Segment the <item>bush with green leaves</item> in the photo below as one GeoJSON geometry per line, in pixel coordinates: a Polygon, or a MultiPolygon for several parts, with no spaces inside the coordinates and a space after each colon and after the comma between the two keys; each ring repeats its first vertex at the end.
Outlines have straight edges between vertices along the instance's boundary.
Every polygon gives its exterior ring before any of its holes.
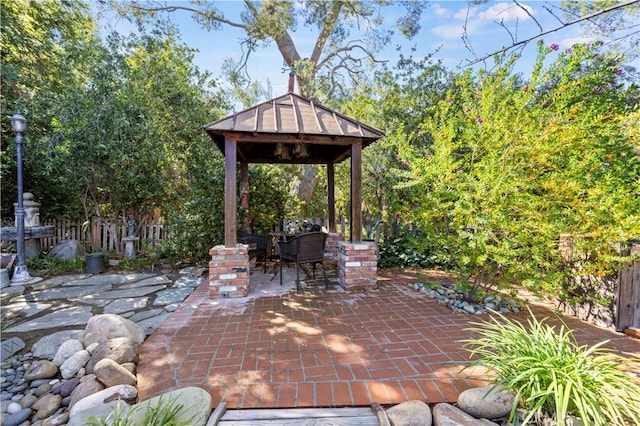
{"type": "Polygon", "coordinates": [[[380,267],[440,267],[447,268],[451,266],[450,260],[443,251],[434,249],[434,242],[427,236],[419,232],[413,232],[405,228],[395,236],[384,240],[379,245],[380,260],[379,263],[380,267]]]}
{"type": "Polygon", "coordinates": [[[617,355],[603,347],[606,341],[590,347],[578,345],[565,323],[556,328],[537,318],[531,313],[526,325],[497,314],[489,321],[474,324],[470,331],[477,333],[478,337],[464,342],[472,357],[472,366],[483,366],[495,374],[492,382],[515,392],[516,398],[509,421],[520,421],[524,424],[538,424],[546,418],[554,418],[559,426],[567,425],[567,416],[577,416],[587,425],[637,425],[640,418],[640,382],[637,377],[626,371],[633,361],[617,355]],[[522,419],[518,418],[518,408],[524,412],[522,419]]]}
{"type": "Polygon", "coordinates": [[[531,74],[526,78],[514,72],[518,56],[498,58],[494,68],[461,72],[437,105],[429,105],[431,112],[419,125],[399,126],[386,135],[396,142],[398,154],[406,163],[397,175],[405,177],[395,186],[405,192],[406,210],[427,238],[441,238],[442,244],[433,245],[435,252],[445,254],[455,260],[455,271],[462,282],[472,280],[486,289],[508,289],[520,282],[530,290],[552,293],[564,298],[572,296],[565,286],[576,276],[608,277],[615,274],[620,266],[620,243],[640,236],[640,204],[636,198],[640,181],[640,160],[628,116],[637,115],[638,105],[628,101],[639,97],[640,85],[621,83],[628,71],[619,66],[620,59],[613,54],[602,54],[599,43],[579,44],[561,52],[557,45],[540,42],[538,57],[531,74]],[[574,250],[580,257],[580,263],[567,262],[562,254],[561,237],[567,235],[574,241],[574,250]]]}

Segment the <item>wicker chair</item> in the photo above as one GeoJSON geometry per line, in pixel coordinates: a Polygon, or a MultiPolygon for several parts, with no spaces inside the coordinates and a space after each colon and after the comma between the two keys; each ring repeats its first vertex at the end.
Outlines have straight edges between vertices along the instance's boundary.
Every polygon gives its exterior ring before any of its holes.
{"type": "Polygon", "coordinates": [[[280,270],[280,284],[283,285],[283,278],[282,271],[284,261],[296,262],[296,290],[300,292],[300,270],[302,264],[312,264],[313,270],[313,277],[315,280],[315,269],[317,264],[321,265],[326,287],[328,288],[328,281],[323,263],[324,253],[327,234],[323,232],[306,232],[290,238],[285,242],[279,242],[280,270]]]}
{"type": "Polygon", "coordinates": [[[265,235],[254,234],[241,230],[237,230],[237,241],[244,244],[256,244],[256,249],[249,252],[249,257],[256,257],[256,262],[263,262],[264,266],[264,271],[266,274],[267,264],[270,255],[269,250],[272,246],[269,242],[269,237],[265,235]]]}

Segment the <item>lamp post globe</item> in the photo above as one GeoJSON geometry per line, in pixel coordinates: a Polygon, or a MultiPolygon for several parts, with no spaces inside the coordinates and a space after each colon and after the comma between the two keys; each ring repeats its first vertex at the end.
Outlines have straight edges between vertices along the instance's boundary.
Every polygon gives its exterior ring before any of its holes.
{"type": "Polygon", "coordinates": [[[17,252],[17,263],[11,280],[11,284],[20,285],[32,280],[25,263],[25,241],[24,218],[25,214],[23,202],[23,175],[22,164],[23,142],[23,133],[26,127],[27,119],[18,112],[11,117],[11,122],[12,128],[15,134],[16,150],[17,176],[17,192],[18,197],[16,211],[15,210],[17,236],[16,240],[17,252]]]}

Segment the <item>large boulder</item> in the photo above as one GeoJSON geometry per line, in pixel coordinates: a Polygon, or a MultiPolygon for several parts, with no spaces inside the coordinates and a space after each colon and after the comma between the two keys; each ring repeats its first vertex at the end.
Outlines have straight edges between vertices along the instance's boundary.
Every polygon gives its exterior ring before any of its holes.
{"type": "Polygon", "coordinates": [[[103,314],[97,315],[90,318],[85,329],[84,338],[84,346],[86,347],[96,342],[101,343],[117,337],[126,337],[134,341],[139,345],[143,343],[146,337],[144,330],[139,326],[130,320],[114,314],[103,314]]]}
{"type": "Polygon", "coordinates": [[[28,382],[33,380],[53,378],[58,372],[58,367],[52,362],[48,360],[36,360],[25,373],[24,378],[28,382]]]}
{"type": "Polygon", "coordinates": [[[94,366],[94,373],[97,379],[106,386],[109,387],[122,384],[126,384],[135,386],[137,382],[136,376],[134,375],[125,368],[116,362],[108,358],[103,358],[94,366]]]}
{"type": "Polygon", "coordinates": [[[105,386],[92,374],[90,374],[81,378],[80,383],[72,392],[70,396],[69,408],[71,408],[79,401],[84,399],[89,396],[105,389],[105,386]]]}
{"type": "MultiPolygon", "coordinates": [[[[92,394],[76,402],[70,409],[69,416],[74,417],[79,412],[84,411],[96,406],[104,404],[111,401],[122,400],[128,403],[136,401],[137,395],[137,390],[134,386],[126,385],[117,385],[92,394]]],[[[138,424],[134,422],[131,424],[138,424]]]]}
{"type": "Polygon", "coordinates": [[[497,424],[486,419],[478,419],[472,416],[452,405],[447,403],[440,403],[435,406],[432,413],[433,417],[433,422],[435,426],[498,426],[497,424]]]}
{"type": "Polygon", "coordinates": [[[88,351],[82,350],[77,352],[67,359],[60,367],[60,372],[63,379],[69,379],[75,377],[81,369],[85,367],[91,356],[88,351]]]}
{"type": "Polygon", "coordinates": [[[513,406],[515,399],[515,393],[498,386],[486,386],[468,389],[462,392],[458,398],[458,405],[460,409],[477,418],[484,418],[493,420],[503,418],[509,414],[513,406]]]}
{"type": "Polygon", "coordinates": [[[84,249],[82,245],[79,241],[75,240],[62,240],[49,250],[49,255],[63,260],[71,260],[75,258],[82,257],[84,256],[84,249]]]}
{"type": "Polygon", "coordinates": [[[386,414],[393,426],[432,426],[432,416],[430,408],[425,402],[414,400],[409,400],[394,406],[386,410],[386,414]]]}
{"type": "Polygon", "coordinates": [[[130,408],[136,410],[132,418],[132,424],[142,424],[142,420],[145,411],[149,408],[155,408],[162,404],[166,404],[170,402],[182,407],[176,417],[177,423],[185,423],[194,426],[205,426],[212,410],[212,402],[210,394],[206,391],[198,387],[188,387],[168,392],[161,395],[135,405],[130,408]]]}
{"type": "Polygon", "coordinates": [[[94,348],[90,359],[86,366],[87,373],[93,373],[95,367],[97,363],[106,358],[110,359],[119,364],[130,363],[128,362],[138,363],[140,345],[134,341],[126,337],[117,337],[98,344],[98,346],[94,348]]]}
{"type": "Polygon", "coordinates": [[[81,341],[77,339],[70,339],[63,342],[56,353],[53,359],[53,363],[59,366],[63,364],[68,358],[84,349],[81,341]]]}

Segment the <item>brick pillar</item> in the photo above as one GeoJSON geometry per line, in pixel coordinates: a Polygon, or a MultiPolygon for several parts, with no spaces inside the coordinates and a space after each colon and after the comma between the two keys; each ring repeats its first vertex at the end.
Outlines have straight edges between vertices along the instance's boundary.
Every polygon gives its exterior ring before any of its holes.
{"type": "Polygon", "coordinates": [[[339,269],[339,284],[346,290],[373,289],[377,287],[377,244],[373,242],[349,243],[351,242],[339,242],[339,249],[338,263],[339,269]]]}
{"type": "Polygon", "coordinates": [[[338,267],[339,247],[339,243],[344,241],[344,236],[340,233],[328,233],[327,238],[325,245],[325,251],[323,265],[333,267],[338,267]]]}
{"type": "Polygon", "coordinates": [[[233,248],[228,248],[223,245],[219,245],[208,250],[213,259],[209,262],[209,293],[211,299],[233,297],[243,297],[247,296],[249,289],[249,264],[248,245],[240,244],[233,248]]]}

